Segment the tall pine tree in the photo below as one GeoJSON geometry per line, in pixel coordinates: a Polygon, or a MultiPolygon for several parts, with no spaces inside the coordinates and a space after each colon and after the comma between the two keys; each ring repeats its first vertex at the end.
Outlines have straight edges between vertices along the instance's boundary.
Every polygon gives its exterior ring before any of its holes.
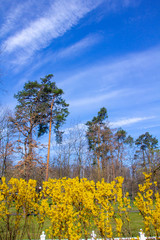
{"type": "Polygon", "coordinates": [[[57,88],[55,82],[50,81],[54,75],[50,74],[45,77],[46,78],[41,78],[41,82],[39,83],[36,81],[25,83],[23,90],[18,92],[15,96],[18,102],[15,111],[15,117],[11,119],[17,129],[22,137],[18,142],[23,142],[24,146],[23,148],[24,152],[24,155],[22,163],[24,171],[24,178],[29,180],[31,170],[33,166],[39,160],[36,158],[35,149],[37,148],[37,144],[34,138],[35,135],[41,136],[49,130],[48,154],[47,161],[46,174],[46,178],[48,178],[49,157],[51,137],[51,129],[53,124],[57,136],[57,140],[60,141],[61,139],[61,133],[59,130],[60,127],[65,120],[68,114],[68,104],[66,104],[62,97],[63,91],[57,88]]]}
{"type": "Polygon", "coordinates": [[[99,112],[97,116],[93,117],[92,121],[88,121],[86,124],[88,127],[86,134],[88,140],[89,150],[93,152],[94,158],[94,162],[97,167],[97,177],[99,181],[102,176],[103,176],[104,178],[108,170],[106,169],[108,166],[108,162],[112,157],[112,132],[108,125],[107,121],[108,117],[106,108],[102,107],[99,112]]]}

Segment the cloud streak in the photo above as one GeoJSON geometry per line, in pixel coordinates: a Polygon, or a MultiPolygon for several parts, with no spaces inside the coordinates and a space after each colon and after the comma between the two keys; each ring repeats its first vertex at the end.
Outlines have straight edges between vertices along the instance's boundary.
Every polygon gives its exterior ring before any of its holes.
{"type": "MultiPolygon", "coordinates": [[[[109,122],[109,126],[112,128],[114,128],[126,126],[138,123],[144,121],[151,120],[149,119],[153,119],[156,117],[152,116],[150,117],[139,117],[127,118],[121,119],[123,120],[109,122]]],[[[83,123],[79,123],[81,124],[77,124],[71,127],[63,129],[64,130],[64,134],[66,134],[66,135],[72,132],[77,130],[82,131],[86,132],[85,131],[87,130],[87,126],[83,123]]],[[[159,126],[158,124],[157,126],[159,126]]]]}
{"type": "MultiPolygon", "coordinates": [[[[90,85],[90,90],[95,89],[101,90],[101,92],[106,91],[107,88],[113,89],[122,87],[125,82],[125,88],[128,88],[128,92],[131,88],[133,91],[131,92],[141,93],[142,91],[149,90],[151,91],[153,86],[150,85],[150,77],[153,77],[153,71],[155,76],[159,74],[159,67],[158,69],[160,58],[160,45],[159,47],[148,50],[141,52],[126,55],[113,60],[107,59],[97,62],[97,61],[90,66],[90,65],[83,69],[83,71],[80,69],[70,76],[66,77],[66,73],[63,81],[61,83],[61,87],[64,88],[71,86],[73,87],[73,83],[76,87],[78,83],[84,84],[84,82],[86,87],[86,79],[92,79],[92,85],[90,85]],[[144,84],[145,88],[140,87],[144,84]]],[[[63,79],[63,75],[60,75],[60,79],[63,79]]],[[[75,91],[75,89],[72,90],[75,91]]]]}
{"type": "Polygon", "coordinates": [[[80,53],[87,48],[90,48],[91,47],[100,41],[101,38],[100,35],[96,34],[92,34],[88,36],[79,41],[72,45],[66,48],[62,49],[58,52],[55,55],[57,59],[61,58],[70,57],[74,56],[80,53]]]}
{"type": "Polygon", "coordinates": [[[110,126],[113,127],[120,127],[133,124],[143,121],[148,120],[155,118],[156,117],[153,116],[149,117],[141,117],[131,118],[123,119],[118,121],[110,122],[110,126]]]}
{"type": "Polygon", "coordinates": [[[98,96],[83,98],[71,101],[69,101],[70,107],[78,107],[82,106],[81,107],[90,105],[98,103],[103,101],[109,99],[116,97],[125,93],[127,91],[125,90],[117,90],[104,94],[102,94],[98,96]]]}
{"type": "MultiPolygon", "coordinates": [[[[71,0],[69,5],[65,0],[56,0],[52,6],[50,11],[47,15],[40,18],[32,22],[30,22],[29,26],[17,33],[13,36],[9,37],[3,44],[6,52],[10,53],[14,51],[18,48],[29,48],[32,53],[40,49],[45,47],[54,39],[63,35],[67,31],[77,24],[77,22],[89,12],[98,6],[98,3],[94,3],[88,0],[86,4],[84,1],[75,1],[71,0]],[[93,3],[92,6],[91,2],[93,3]]],[[[101,2],[99,0],[99,5],[101,2]]]]}
{"type": "MultiPolygon", "coordinates": [[[[18,4],[11,7],[8,16],[5,17],[5,21],[2,25],[0,37],[7,35],[9,35],[2,43],[2,49],[4,49],[4,52],[10,55],[14,53],[15,55],[14,59],[17,59],[17,62],[21,62],[21,65],[27,62],[34,54],[36,52],[48,46],[55,39],[63,35],[77,24],[81,18],[85,17],[89,13],[103,3],[108,10],[112,11],[112,7],[120,4],[121,7],[125,7],[132,6],[132,1],[128,0],[115,0],[109,1],[101,0],[97,1],[93,0],[71,0],[68,2],[65,0],[58,0],[52,1],[48,0],[47,5],[44,0],[40,0],[39,4],[34,0],[29,0],[22,4],[18,4]],[[32,11],[35,9],[36,7],[36,11],[32,11]]],[[[67,54],[72,51],[78,51],[78,45],[76,45],[71,48],[58,54],[60,56],[67,54]]],[[[88,42],[83,42],[84,45],[88,42]]]]}
{"type": "Polygon", "coordinates": [[[19,5],[10,13],[9,13],[4,24],[2,25],[0,33],[0,37],[2,37],[11,31],[14,27],[14,25],[18,18],[21,17],[21,13],[23,12],[23,7],[25,6],[21,5],[19,5]]]}
{"type": "Polygon", "coordinates": [[[1,38],[5,36],[14,34],[14,36],[16,32],[20,31],[25,28],[26,28],[31,18],[32,20],[32,21],[37,18],[38,18],[43,15],[44,11],[47,11],[47,7],[50,6],[50,0],[46,1],[48,2],[48,4],[44,3],[44,0],[39,0],[38,2],[35,0],[26,0],[25,2],[21,3],[19,1],[15,0],[14,2],[10,2],[9,0],[4,0],[6,1],[2,4],[3,8],[0,13],[1,15],[2,20],[2,24],[1,28],[0,35],[1,38]],[[32,11],[35,9],[36,9],[36,11],[32,11]]]}
{"type": "MultiPolygon", "coordinates": [[[[89,49],[100,42],[102,38],[100,34],[90,34],[77,42],[65,48],[61,48],[60,50],[53,53],[50,52],[46,54],[46,56],[35,64],[33,68],[34,70],[39,68],[45,64],[52,61],[52,63],[57,61],[60,60],[64,60],[73,58],[78,55],[82,54],[89,49]]],[[[28,50],[25,54],[23,50],[23,53],[19,52],[17,56],[17,57],[12,60],[10,60],[13,65],[17,66],[15,71],[18,72],[20,68],[21,69],[28,59],[32,54],[32,53],[33,52],[28,50]]]]}

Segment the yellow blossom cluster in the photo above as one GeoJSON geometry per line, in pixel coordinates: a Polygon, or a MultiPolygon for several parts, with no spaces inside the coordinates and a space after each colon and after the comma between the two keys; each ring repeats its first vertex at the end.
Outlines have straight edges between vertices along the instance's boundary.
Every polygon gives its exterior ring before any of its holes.
{"type": "Polygon", "coordinates": [[[80,180],[78,178],[70,179],[65,178],[58,180],[49,179],[48,182],[43,182],[43,189],[42,193],[45,198],[45,210],[46,216],[50,219],[51,225],[48,230],[50,238],[59,238],[78,239],[82,237],[82,234],[87,240],[93,227],[97,228],[100,236],[104,238],[108,237],[112,237],[114,230],[118,236],[122,236],[122,227],[126,222],[126,218],[128,222],[129,220],[127,210],[130,206],[130,202],[127,196],[123,197],[122,190],[123,177],[119,177],[110,183],[106,183],[103,179],[99,182],[90,181],[84,178],[80,180]],[[113,222],[115,222],[116,228],[113,230],[113,222]]]}
{"type": "Polygon", "coordinates": [[[145,230],[146,233],[151,236],[153,233],[152,229],[153,230],[154,229],[157,238],[157,240],[160,235],[160,195],[155,189],[157,185],[157,182],[152,183],[151,180],[152,175],[150,174],[143,173],[145,177],[145,181],[143,185],[141,183],[139,186],[139,192],[138,192],[136,197],[135,198],[135,204],[138,208],[140,213],[142,216],[144,220],[145,230]],[[153,191],[153,189],[155,191],[155,195],[153,191]]]}
{"type": "Polygon", "coordinates": [[[99,182],[90,181],[84,178],[79,181],[79,178],[67,179],[50,179],[43,184],[41,193],[37,193],[36,188],[36,180],[30,180],[26,183],[26,180],[13,178],[7,183],[3,177],[2,182],[0,185],[0,219],[6,228],[6,232],[10,234],[11,226],[10,224],[8,229],[7,227],[10,222],[10,218],[14,216],[14,222],[13,227],[15,234],[19,234],[19,238],[20,240],[25,231],[31,239],[29,235],[30,228],[35,220],[39,226],[39,230],[42,229],[44,222],[48,222],[45,230],[50,238],[77,240],[83,237],[88,238],[94,228],[100,236],[104,238],[113,236],[114,231],[116,235],[120,236],[124,235],[124,225],[129,223],[128,210],[130,207],[130,202],[127,193],[124,197],[122,190],[123,178],[119,177],[110,183],[106,183],[103,179],[99,182]],[[22,228],[22,221],[24,225],[22,228]]]}
{"type": "Polygon", "coordinates": [[[39,201],[37,192],[36,191],[36,181],[31,179],[27,182],[23,179],[18,180],[20,179],[12,178],[7,184],[4,177],[2,178],[2,182],[0,185],[0,224],[0,236],[5,239],[16,239],[16,236],[19,236],[19,239],[23,239],[23,237],[25,234],[29,236],[30,234],[29,230],[30,231],[32,225],[32,220],[37,213],[38,213],[39,205],[38,201],[39,201]],[[23,226],[22,228],[22,224],[23,222],[23,226]]]}

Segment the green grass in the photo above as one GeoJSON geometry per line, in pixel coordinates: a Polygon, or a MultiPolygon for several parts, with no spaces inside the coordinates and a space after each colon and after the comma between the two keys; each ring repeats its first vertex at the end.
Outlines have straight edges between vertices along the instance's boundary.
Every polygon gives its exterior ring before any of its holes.
{"type": "Polygon", "coordinates": [[[133,211],[129,213],[130,220],[130,224],[131,232],[133,237],[137,237],[139,234],[140,229],[143,229],[144,231],[144,226],[142,216],[139,214],[140,213],[134,210],[136,209],[132,210],[133,211]]]}

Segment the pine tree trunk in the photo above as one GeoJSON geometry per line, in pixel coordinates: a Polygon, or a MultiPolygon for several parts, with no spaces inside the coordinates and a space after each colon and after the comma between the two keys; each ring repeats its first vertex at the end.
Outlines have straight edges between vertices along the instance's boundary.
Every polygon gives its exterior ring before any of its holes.
{"type": "Polygon", "coordinates": [[[100,174],[101,176],[100,162],[100,148],[99,150],[100,146],[100,126],[98,126],[98,152],[97,157],[98,171],[98,180],[99,182],[101,178],[100,174]]]}
{"type": "Polygon", "coordinates": [[[51,114],[50,118],[49,133],[48,148],[47,160],[46,173],[46,177],[45,179],[47,182],[48,178],[49,165],[50,151],[51,137],[52,122],[52,113],[54,101],[54,97],[51,104],[51,114]]]}

